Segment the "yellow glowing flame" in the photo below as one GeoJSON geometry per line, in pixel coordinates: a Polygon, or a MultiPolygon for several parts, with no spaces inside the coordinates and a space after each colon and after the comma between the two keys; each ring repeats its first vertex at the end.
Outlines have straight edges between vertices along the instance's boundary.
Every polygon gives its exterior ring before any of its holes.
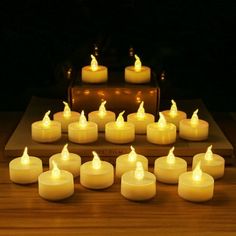
{"type": "Polygon", "coordinates": [[[134,66],[135,71],[138,71],[136,72],[141,71],[142,64],[139,57],[135,54],[135,60],[136,58],[134,66]]]}
{"type": "Polygon", "coordinates": [[[98,155],[95,151],[92,152],[93,154],[92,167],[95,169],[100,169],[101,167],[101,161],[98,155]]]}
{"type": "Polygon", "coordinates": [[[26,146],[23,153],[23,155],[22,155],[20,160],[22,164],[27,164],[25,165],[29,164],[29,160],[28,149],[26,146]]]}
{"type": "Polygon", "coordinates": [[[143,166],[141,162],[137,162],[136,165],[135,174],[134,172],[135,178],[135,179],[140,180],[142,180],[144,177],[144,171],[143,166]]]}
{"type": "Polygon", "coordinates": [[[50,126],[51,122],[50,117],[49,119],[50,110],[46,112],[43,118],[42,122],[44,127],[46,128],[50,126]]]}
{"type": "Polygon", "coordinates": [[[67,118],[71,116],[71,110],[67,102],[63,101],[64,107],[63,116],[67,118]]]}
{"type": "Polygon", "coordinates": [[[170,109],[170,116],[175,117],[177,114],[177,110],[178,112],[177,107],[177,106],[174,100],[171,100],[172,104],[172,105],[170,109]]]}
{"type": "Polygon", "coordinates": [[[85,127],[87,126],[87,120],[84,114],[84,110],[82,110],[79,120],[79,126],[84,128],[85,127]]]}
{"type": "Polygon", "coordinates": [[[52,163],[53,169],[52,167],[51,176],[54,178],[59,178],[61,176],[61,172],[57,165],[55,161],[53,159],[52,163]]]}
{"type": "Polygon", "coordinates": [[[106,101],[103,101],[100,106],[99,109],[99,116],[104,117],[106,114],[106,108],[105,107],[106,101]]]}
{"type": "Polygon", "coordinates": [[[117,120],[116,118],[116,123],[117,127],[121,127],[124,126],[124,120],[123,115],[125,112],[126,111],[121,111],[123,112],[119,113],[117,120]]]}
{"type": "Polygon", "coordinates": [[[69,152],[67,146],[68,148],[68,144],[65,144],[62,150],[61,155],[61,156],[63,160],[68,160],[69,158],[69,152]]]}
{"type": "Polygon", "coordinates": [[[192,176],[193,180],[198,181],[200,181],[202,176],[202,171],[200,167],[201,163],[201,161],[199,161],[192,173],[192,176]]]}
{"type": "Polygon", "coordinates": [[[192,126],[196,126],[198,123],[199,122],[197,112],[198,114],[198,110],[199,109],[195,110],[191,118],[191,122],[190,120],[192,126]]]}
{"type": "Polygon", "coordinates": [[[131,151],[128,155],[128,161],[132,162],[136,161],[137,157],[137,155],[133,146],[130,146],[131,150],[131,151]]]}
{"type": "Polygon", "coordinates": [[[174,153],[173,152],[175,148],[173,147],[172,147],[169,152],[167,156],[167,159],[166,160],[168,164],[174,164],[176,159],[174,153]]]}
{"type": "Polygon", "coordinates": [[[166,120],[164,116],[160,111],[159,113],[159,119],[157,123],[158,127],[161,128],[165,128],[167,124],[166,120]]]}
{"type": "Polygon", "coordinates": [[[210,145],[207,150],[204,157],[205,157],[205,160],[210,161],[213,159],[212,146],[213,145],[210,145]]]}
{"type": "Polygon", "coordinates": [[[137,112],[137,118],[139,119],[143,119],[145,116],[145,110],[143,106],[144,106],[144,102],[142,101],[140,104],[140,105],[137,112]]]}
{"type": "Polygon", "coordinates": [[[91,56],[91,60],[92,58],[91,63],[91,70],[93,71],[97,71],[98,69],[98,63],[96,59],[92,54],[91,56]]]}

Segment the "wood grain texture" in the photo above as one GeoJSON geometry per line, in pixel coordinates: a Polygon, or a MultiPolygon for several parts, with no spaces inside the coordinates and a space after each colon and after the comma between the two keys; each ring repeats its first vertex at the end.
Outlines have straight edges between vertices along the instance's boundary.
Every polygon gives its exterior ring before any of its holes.
{"type": "MultiPolygon", "coordinates": [[[[8,166],[8,162],[2,157],[2,151],[7,138],[15,126],[17,116],[12,117],[5,115],[8,120],[8,125],[3,124],[3,118],[0,119],[0,129],[3,133],[3,138],[0,144],[0,160],[0,235],[78,235],[178,235],[236,235],[236,169],[234,166],[226,168],[225,175],[222,179],[216,181],[215,186],[214,197],[211,201],[199,204],[185,201],[177,196],[177,186],[157,183],[157,194],[155,198],[147,202],[131,202],[122,197],[120,193],[120,184],[118,179],[111,188],[101,191],[94,191],[83,188],[79,183],[79,177],[75,181],[75,194],[70,198],[66,200],[58,202],[49,202],[39,197],[38,193],[37,184],[23,186],[11,183],[9,179],[8,166]]],[[[229,131],[236,133],[233,127],[229,131]]]]}

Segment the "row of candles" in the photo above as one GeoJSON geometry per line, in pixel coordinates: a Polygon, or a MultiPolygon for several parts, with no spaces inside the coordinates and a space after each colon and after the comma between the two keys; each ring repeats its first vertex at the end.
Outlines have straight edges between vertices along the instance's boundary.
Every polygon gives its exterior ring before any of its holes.
{"type": "MultiPolygon", "coordinates": [[[[94,55],[91,55],[91,61],[90,65],[82,67],[81,77],[83,82],[88,83],[103,83],[107,82],[108,78],[108,69],[106,66],[98,65],[98,63],[94,55]]],[[[151,71],[150,67],[144,66],[142,64],[140,59],[136,54],[135,57],[135,61],[134,66],[127,66],[125,69],[125,81],[129,83],[141,84],[145,83],[149,83],[151,78],[151,71]]]]}
{"type": "Polygon", "coordinates": [[[218,179],[224,175],[224,167],[225,165],[224,158],[212,152],[212,146],[209,146],[206,153],[199,153],[193,157],[192,166],[192,171],[187,171],[187,164],[185,160],[174,155],[174,147],[171,148],[167,156],[160,157],[155,160],[154,169],[154,173],[148,172],[148,160],[145,156],[136,153],[134,147],[131,146],[131,152],[118,156],[116,160],[115,171],[113,165],[108,162],[100,160],[98,154],[93,151],[93,160],[81,164],[81,157],[74,153],[69,152],[66,144],[60,153],[55,154],[49,158],[49,171],[43,172],[42,162],[40,158],[28,155],[27,146],[25,149],[22,156],[14,159],[9,163],[9,168],[10,178],[14,183],[23,184],[28,184],[38,182],[38,187],[39,195],[43,198],[52,201],[62,200],[74,194],[74,178],[80,176],[80,182],[82,186],[91,189],[102,189],[110,187],[114,182],[114,171],[117,178],[121,178],[121,193],[125,198],[135,201],[143,201],[153,198],[156,194],[156,180],[163,183],[170,184],[178,184],[178,192],[179,196],[186,200],[196,202],[201,202],[209,200],[213,197],[214,187],[214,179],[218,179]]]}
{"type": "Polygon", "coordinates": [[[105,105],[107,101],[103,101],[97,111],[90,112],[87,120],[83,110],[80,115],[80,113],[70,110],[68,103],[64,102],[64,111],[58,112],[53,115],[53,121],[49,118],[50,111],[47,111],[42,121],[37,121],[32,124],[32,139],[37,142],[49,143],[59,140],[62,132],[68,132],[68,139],[72,142],[82,144],[95,142],[98,138],[98,132],[105,132],[105,139],[109,142],[119,144],[132,143],[135,139],[135,134],[146,134],[148,141],[155,144],[165,145],[174,143],[176,139],[177,130],[179,130],[179,136],[184,139],[188,140],[197,141],[208,139],[209,126],[208,122],[198,118],[198,108],[192,115],[191,119],[187,119],[186,113],[177,109],[177,105],[173,99],[172,104],[170,109],[159,113],[159,119],[156,123],[154,114],[146,113],[144,107],[144,101],[141,102],[136,113],[128,114],[127,121],[124,120],[123,115],[125,111],[121,112],[116,119],[116,115],[114,112],[106,110],[105,105]]]}

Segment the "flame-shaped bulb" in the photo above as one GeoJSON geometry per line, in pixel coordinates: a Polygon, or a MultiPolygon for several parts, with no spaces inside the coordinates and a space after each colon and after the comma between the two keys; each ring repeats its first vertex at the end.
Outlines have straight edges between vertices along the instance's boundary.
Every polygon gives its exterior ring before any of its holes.
{"type": "Polygon", "coordinates": [[[171,104],[170,112],[170,116],[174,117],[177,116],[177,111],[178,113],[177,106],[174,100],[171,100],[172,106],[171,104]]]}
{"type": "Polygon", "coordinates": [[[135,177],[135,179],[140,180],[142,180],[144,177],[144,171],[143,166],[141,162],[137,162],[136,164],[136,168],[134,173],[135,177]]]}
{"type": "Polygon", "coordinates": [[[67,146],[68,148],[68,144],[65,144],[62,150],[61,154],[61,158],[64,160],[68,160],[69,158],[69,152],[67,146]]]}
{"type": "Polygon", "coordinates": [[[49,119],[49,115],[51,111],[50,110],[46,112],[43,118],[42,122],[44,127],[46,128],[50,126],[51,122],[50,117],[49,119]]]}
{"type": "Polygon", "coordinates": [[[204,157],[205,157],[205,160],[210,161],[213,159],[212,146],[213,145],[210,145],[207,150],[204,157]]]}
{"type": "Polygon", "coordinates": [[[106,108],[105,107],[106,101],[103,101],[100,106],[99,109],[99,116],[104,117],[106,114],[106,108]]]}
{"type": "Polygon", "coordinates": [[[173,153],[175,148],[173,146],[169,151],[169,152],[167,156],[167,163],[170,164],[174,164],[175,162],[175,157],[174,153],[173,153]]]}
{"type": "Polygon", "coordinates": [[[159,119],[157,123],[158,127],[161,128],[165,128],[167,124],[166,120],[164,116],[160,111],[159,113],[159,119]]]}
{"type": "Polygon", "coordinates": [[[143,119],[145,116],[144,102],[142,101],[139,106],[137,113],[137,118],[139,119],[143,119]]]}
{"type": "Polygon", "coordinates": [[[69,118],[71,115],[71,110],[67,102],[63,101],[64,107],[63,115],[65,118],[69,118]]]}
{"type": "Polygon", "coordinates": [[[200,167],[201,163],[201,161],[199,161],[192,173],[192,176],[193,180],[198,181],[200,181],[202,176],[202,171],[200,167]]]}
{"type": "Polygon", "coordinates": [[[20,161],[22,162],[20,163],[26,165],[29,164],[29,160],[28,149],[29,148],[25,147],[23,154],[21,157],[20,161]]]}
{"type": "Polygon", "coordinates": [[[131,151],[128,155],[128,161],[132,162],[136,161],[137,157],[137,155],[133,146],[130,146],[131,150],[131,151]]]}
{"type": "Polygon", "coordinates": [[[61,176],[61,172],[57,165],[55,161],[53,159],[52,164],[52,169],[51,176],[56,179],[60,177],[61,176]]]}
{"type": "Polygon", "coordinates": [[[117,116],[116,123],[117,127],[123,127],[124,125],[124,120],[123,115],[125,112],[126,111],[121,111],[123,112],[119,113],[118,118],[117,116]]]}
{"type": "Polygon", "coordinates": [[[92,152],[93,154],[92,167],[95,169],[100,169],[101,167],[101,161],[98,155],[95,151],[92,152]]]}
{"type": "Polygon", "coordinates": [[[84,110],[82,110],[79,120],[79,126],[84,128],[85,127],[87,126],[87,120],[84,114],[84,110]]]}
{"type": "Polygon", "coordinates": [[[195,110],[191,118],[190,122],[192,126],[196,126],[197,125],[199,121],[197,113],[198,113],[198,109],[196,110],[195,110]]]}
{"type": "Polygon", "coordinates": [[[98,69],[98,63],[95,57],[96,56],[91,55],[91,70],[93,71],[97,71],[98,69]]]}
{"type": "Polygon", "coordinates": [[[135,61],[134,68],[136,72],[142,71],[141,70],[142,64],[139,57],[135,54],[135,61]]]}

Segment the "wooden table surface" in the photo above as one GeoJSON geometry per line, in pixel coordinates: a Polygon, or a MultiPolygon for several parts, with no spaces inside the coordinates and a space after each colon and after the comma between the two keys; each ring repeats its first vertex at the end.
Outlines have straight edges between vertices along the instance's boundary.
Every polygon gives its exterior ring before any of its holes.
{"type": "MultiPolygon", "coordinates": [[[[75,179],[75,194],[69,199],[59,202],[49,202],[39,197],[38,193],[37,184],[23,186],[14,184],[9,180],[8,167],[8,161],[4,159],[3,150],[5,144],[16,125],[22,114],[13,112],[3,113],[0,113],[0,228],[0,235],[91,235],[194,235],[236,235],[236,166],[229,166],[226,168],[225,175],[222,179],[215,182],[215,188],[214,197],[211,201],[204,203],[193,203],[185,201],[177,196],[177,186],[173,186],[157,183],[157,196],[150,201],[141,203],[128,201],[120,195],[120,185],[118,179],[113,186],[106,190],[100,191],[93,191],[83,188],[79,183],[79,179],[75,179]]],[[[236,149],[236,122],[227,114],[219,113],[214,115],[218,123],[236,149]]]]}

